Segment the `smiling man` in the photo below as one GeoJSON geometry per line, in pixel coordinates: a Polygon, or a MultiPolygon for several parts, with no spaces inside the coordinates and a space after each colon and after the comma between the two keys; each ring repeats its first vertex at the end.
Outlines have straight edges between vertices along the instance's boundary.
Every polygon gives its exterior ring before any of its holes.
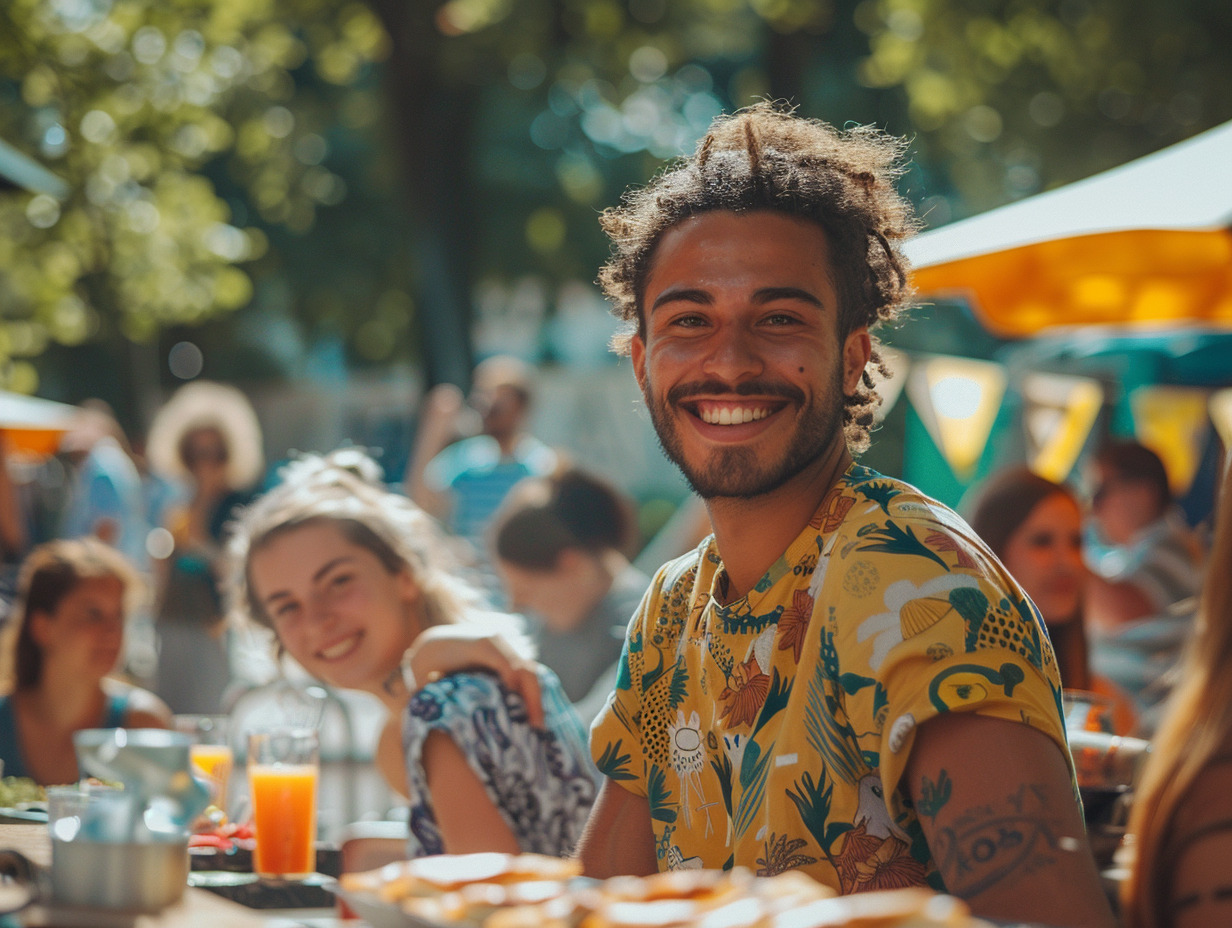
{"type": "Polygon", "coordinates": [[[1084,835],[1064,734],[1056,663],[1037,612],[1011,577],[954,513],[911,487],[854,463],[851,453],[865,448],[877,399],[870,372],[882,368],[870,327],[896,317],[911,296],[898,243],[914,230],[910,208],[894,189],[902,146],[872,129],[846,132],[762,105],[716,121],[695,154],[603,216],[615,248],[600,280],[629,330],[623,338],[663,448],[705,500],[715,533],[694,552],[661,568],[630,626],[617,688],[592,730],[592,753],[606,779],[579,852],[588,875],[601,876],[676,868],[746,866],[766,875],[798,867],[844,893],[924,884],[965,897],[979,914],[1065,925],[1113,924],[1084,835]]]}

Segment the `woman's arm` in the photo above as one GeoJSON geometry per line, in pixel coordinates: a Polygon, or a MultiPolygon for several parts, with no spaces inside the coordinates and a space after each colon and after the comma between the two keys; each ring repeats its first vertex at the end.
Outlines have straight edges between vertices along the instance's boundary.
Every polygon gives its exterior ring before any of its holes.
{"type": "Polygon", "coordinates": [[[517,838],[497,807],[493,803],[480,780],[471,768],[464,753],[452,738],[440,731],[432,731],[425,740],[422,755],[422,763],[432,798],[432,805],[446,853],[466,853],[488,851],[515,853],[520,851],[517,838]]]}

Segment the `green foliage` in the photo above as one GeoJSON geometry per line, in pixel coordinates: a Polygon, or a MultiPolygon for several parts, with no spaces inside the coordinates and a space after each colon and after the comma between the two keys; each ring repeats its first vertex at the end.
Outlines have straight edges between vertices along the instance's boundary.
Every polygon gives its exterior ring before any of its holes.
{"type": "Polygon", "coordinates": [[[943,165],[960,198],[956,212],[977,212],[1033,192],[1099,172],[1232,117],[1232,58],[1225,53],[1232,39],[1232,10],[1224,0],[1180,0],[1166,4],[1144,0],[866,0],[855,8],[856,23],[869,36],[870,52],[860,67],[860,80],[869,87],[900,90],[906,97],[907,127],[919,133],[916,147],[925,159],[943,165]]]}
{"type": "MultiPolygon", "coordinates": [[[[562,282],[591,280],[607,249],[594,217],[666,159],[690,150],[714,114],[765,96],[793,99],[808,116],[879,123],[914,138],[915,164],[908,181],[932,224],[1090,174],[1232,117],[1232,14],[1226,0],[641,0],[110,0],[8,0],[0,5],[0,136],[62,177],[71,191],[64,200],[17,191],[0,192],[0,384],[30,390],[37,381],[34,363],[49,345],[151,340],[171,327],[228,325],[236,310],[287,321],[307,345],[326,335],[342,342],[352,363],[382,364],[411,356],[417,338],[459,338],[479,281],[540,277],[549,299],[562,282]]],[[[448,347],[435,342],[422,359],[432,365],[448,347]]]]}
{"type": "Polygon", "coordinates": [[[0,95],[10,104],[0,108],[0,136],[30,152],[68,184],[64,199],[13,190],[0,197],[0,382],[12,383],[12,358],[35,357],[50,341],[70,345],[98,337],[147,341],[169,325],[199,323],[249,304],[253,282],[242,266],[265,254],[269,237],[257,224],[240,222],[211,175],[220,168],[263,224],[305,231],[321,206],[339,202],[346,189],[320,162],[319,120],[297,89],[296,72],[311,66],[320,81],[348,85],[386,50],[383,31],[366,7],[300,0],[294,3],[244,0],[105,0],[80,4],[11,0],[0,19],[0,95]],[[293,28],[304,16],[311,28],[293,28]]]}

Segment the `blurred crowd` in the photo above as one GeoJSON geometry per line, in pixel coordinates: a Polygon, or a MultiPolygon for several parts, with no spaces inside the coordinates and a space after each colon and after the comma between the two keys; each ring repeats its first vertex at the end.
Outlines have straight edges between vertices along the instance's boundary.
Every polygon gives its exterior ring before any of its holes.
{"type": "MultiPolygon", "coordinates": [[[[94,538],[119,551],[141,586],[128,615],[130,637],[115,670],[154,693],[173,714],[225,712],[243,691],[268,680],[278,665],[244,628],[228,621],[221,583],[227,534],[243,509],[280,480],[278,468],[266,468],[260,423],[241,391],[218,383],[196,382],[183,386],[157,413],[141,443],[130,441],[104,403],[85,401],[61,439],[58,454],[38,460],[11,454],[0,472],[0,546],[5,557],[0,589],[8,619],[19,614],[18,571],[33,551],[54,540],[94,538]]],[[[418,416],[419,430],[398,491],[441,526],[462,575],[496,607],[515,613],[544,663],[556,672],[586,721],[594,717],[612,683],[628,619],[646,589],[648,576],[631,562],[640,550],[654,550],[656,563],[689,549],[709,531],[703,508],[688,500],[658,539],[639,538],[632,496],[606,477],[572,466],[567,449],[551,448],[526,431],[534,395],[534,369],[513,357],[496,356],[477,366],[469,396],[448,383],[427,392],[418,416]]],[[[1072,485],[1053,483],[1023,467],[1009,467],[972,488],[962,506],[963,514],[1029,593],[1047,625],[1076,707],[1092,711],[1090,723],[1119,734],[1152,735],[1192,629],[1205,566],[1204,539],[1210,525],[1189,526],[1174,501],[1160,456],[1133,440],[1113,440],[1094,451],[1072,485]]],[[[349,451],[380,482],[380,468],[358,449],[349,451]]]]}
{"type": "MultiPolygon", "coordinates": [[[[157,412],[142,442],[131,440],[102,402],[82,403],[54,455],[33,459],[0,445],[0,547],[3,551],[5,697],[0,698],[0,747],[5,773],[54,784],[74,777],[71,732],[87,726],[169,726],[175,715],[228,713],[275,677],[367,692],[387,706],[388,716],[367,752],[395,794],[406,794],[407,770],[448,770],[449,758],[433,760],[432,726],[410,741],[398,729],[399,709],[419,686],[406,649],[432,642],[431,626],[455,622],[500,629],[511,650],[490,662],[500,672],[524,672],[531,653],[552,673],[532,684],[566,765],[541,774],[551,796],[571,798],[554,818],[560,833],[511,836],[512,848],[532,839],[553,854],[571,848],[593,795],[595,774],[577,720],[588,726],[614,688],[627,626],[651,581],[633,562],[650,542],[658,561],[694,548],[709,528],[695,500],[667,528],[671,537],[641,538],[630,494],[606,477],[572,465],[567,449],[549,447],[526,431],[534,393],[534,369],[513,358],[494,356],[477,367],[469,396],[447,384],[426,394],[404,479],[392,485],[363,449],[348,447],[267,469],[258,417],[240,390],[210,382],[187,383],[157,412]],[[295,616],[316,602],[348,595],[331,571],[349,557],[408,568],[414,590],[389,589],[391,615],[418,616],[404,628],[374,604],[353,636],[390,637],[381,659],[359,675],[334,660],[360,647],[357,637],[321,643],[296,632],[295,616]]],[[[1212,525],[1188,526],[1175,503],[1161,457],[1136,441],[1113,440],[1091,452],[1069,485],[1050,481],[1023,466],[1005,468],[971,489],[960,510],[1029,596],[1048,630],[1061,670],[1068,730],[1185,743],[1165,714],[1169,694],[1201,658],[1193,650],[1232,618],[1209,607],[1198,619],[1212,525]]],[[[412,832],[422,851],[437,848],[459,814],[474,828],[474,805],[496,794],[507,807],[524,801],[496,764],[468,810],[430,809],[431,826],[412,832]]],[[[505,704],[481,681],[441,696],[434,723],[445,727],[449,711],[505,704]]],[[[1181,688],[1190,721],[1207,705],[1188,684],[1181,688]]],[[[527,720],[515,714],[499,724],[512,745],[527,720]]],[[[1149,788],[1178,802],[1157,773],[1149,788]]],[[[1207,683],[1223,672],[1209,665],[1207,683]]]]}

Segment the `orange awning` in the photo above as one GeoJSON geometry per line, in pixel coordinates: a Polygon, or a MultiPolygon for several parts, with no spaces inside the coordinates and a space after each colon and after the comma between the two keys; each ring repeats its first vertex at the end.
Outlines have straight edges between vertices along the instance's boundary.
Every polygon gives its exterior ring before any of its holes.
{"type": "Polygon", "coordinates": [[[921,301],[963,297],[991,331],[1002,337],[1025,337],[1056,327],[1103,325],[1138,327],[1174,327],[1181,324],[1232,330],[1232,122],[1177,145],[1099,175],[917,236],[904,248],[915,269],[913,276],[921,301]]]}
{"type": "Polygon", "coordinates": [[[3,436],[9,453],[27,454],[45,456],[56,452],[63,435],[73,422],[79,410],[76,406],[0,390],[0,432],[3,436]]]}

